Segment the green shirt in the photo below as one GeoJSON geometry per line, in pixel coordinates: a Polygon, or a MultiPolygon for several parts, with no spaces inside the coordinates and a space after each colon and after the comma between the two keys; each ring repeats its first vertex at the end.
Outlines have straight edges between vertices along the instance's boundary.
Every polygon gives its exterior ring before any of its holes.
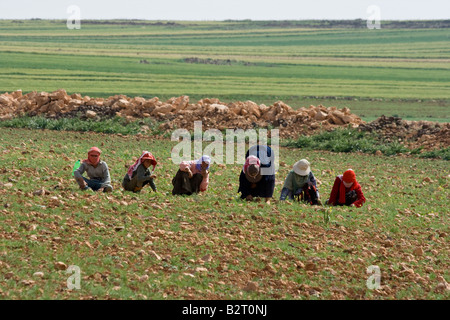
{"type": "Polygon", "coordinates": [[[309,176],[308,175],[304,176],[301,176],[297,174],[292,170],[291,170],[285,180],[283,187],[289,189],[289,190],[294,192],[298,189],[303,187],[308,181],[309,176]]]}

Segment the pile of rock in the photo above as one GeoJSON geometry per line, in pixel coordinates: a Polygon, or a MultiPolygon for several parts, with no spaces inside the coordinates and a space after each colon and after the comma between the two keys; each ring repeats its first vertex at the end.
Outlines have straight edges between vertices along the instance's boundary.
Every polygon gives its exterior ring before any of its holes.
{"type": "Polygon", "coordinates": [[[11,119],[15,117],[26,115],[32,116],[41,115],[50,118],[64,118],[101,119],[119,116],[131,121],[143,118],[152,118],[162,122],[159,128],[162,132],[171,131],[175,128],[182,128],[193,130],[195,121],[202,121],[202,130],[213,129],[223,129],[278,128],[281,138],[296,138],[301,135],[309,135],[319,130],[331,130],[340,126],[352,126],[364,131],[376,132],[387,142],[397,141],[411,148],[422,146],[426,151],[450,146],[450,123],[443,124],[426,121],[406,121],[396,117],[382,117],[369,123],[364,122],[347,108],[338,109],[334,107],[327,108],[321,105],[294,109],[280,100],[269,106],[250,101],[225,103],[215,98],[206,98],[191,104],[188,96],[174,97],[166,101],[162,101],[157,97],[147,99],[140,97],[128,97],[124,95],[117,95],[106,98],[93,98],[76,93],[68,95],[64,88],[50,93],[34,91],[23,95],[21,90],[0,95],[0,120],[11,119]]]}
{"type": "Polygon", "coordinates": [[[293,138],[297,137],[301,134],[309,134],[317,130],[322,129],[329,130],[335,127],[350,125],[357,127],[362,121],[358,116],[351,114],[349,108],[343,108],[341,111],[334,107],[328,108],[321,106],[312,106],[295,110],[281,101],[277,101],[272,106],[267,106],[263,104],[259,105],[251,101],[241,102],[233,102],[228,104],[221,102],[217,99],[203,99],[195,104],[189,105],[184,109],[178,111],[172,115],[171,122],[163,125],[161,129],[170,130],[175,126],[179,128],[193,129],[193,121],[201,120],[204,129],[215,128],[222,130],[228,128],[235,129],[239,128],[243,129],[256,128],[280,128],[280,137],[287,138],[293,138]]]}
{"type": "Polygon", "coordinates": [[[383,116],[369,123],[363,123],[359,126],[359,130],[378,133],[386,142],[399,142],[413,149],[421,146],[425,150],[431,150],[445,148],[450,146],[450,123],[441,123],[426,121],[407,121],[397,117],[387,117],[383,116]]]}
{"type": "Polygon", "coordinates": [[[123,95],[117,95],[107,98],[93,98],[76,94],[68,95],[63,88],[52,93],[42,92],[33,92],[23,95],[21,90],[0,95],[0,120],[25,115],[33,116],[38,115],[43,115],[50,118],[77,117],[88,119],[95,119],[118,116],[131,120],[150,117],[166,122],[161,125],[160,130],[171,130],[175,127],[180,128],[193,129],[194,121],[201,121],[204,129],[216,128],[220,130],[228,128],[266,128],[280,127],[280,137],[294,137],[320,129],[330,130],[335,127],[351,125],[356,127],[363,122],[359,117],[351,113],[347,107],[339,110],[335,107],[312,106],[295,110],[281,101],[277,101],[272,106],[259,105],[252,101],[224,103],[217,99],[206,98],[191,104],[188,96],[175,97],[163,102],[157,97],[147,99],[140,97],[131,98],[123,95]]]}

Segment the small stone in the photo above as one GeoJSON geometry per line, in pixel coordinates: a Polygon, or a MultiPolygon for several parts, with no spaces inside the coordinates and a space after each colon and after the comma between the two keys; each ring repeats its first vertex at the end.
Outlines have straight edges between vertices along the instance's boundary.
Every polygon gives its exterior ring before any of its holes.
{"type": "Polygon", "coordinates": [[[97,115],[97,113],[93,111],[89,110],[87,111],[86,112],[86,116],[88,119],[92,119],[96,117],[97,115]]]}
{"type": "Polygon", "coordinates": [[[149,278],[149,276],[148,275],[144,275],[140,277],[139,280],[140,282],[144,282],[148,280],[149,278]]]}
{"type": "Polygon", "coordinates": [[[195,278],[195,276],[193,274],[189,273],[183,273],[183,275],[190,277],[195,278]]]}
{"type": "Polygon", "coordinates": [[[154,251],[149,251],[149,255],[157,259],[157,260],[161,260],[161,257],[154,251]]]}
{"type": "Polygon", "coordinates": [[[35,277],[42,278],[44,277],[44,273],[42,272],[36,272],[32,275],[35,277]]]}
{"type": "Polygon", "coordinates": [[[45,189],[42,186],[42,188],[33,192],[33,195],[36,196],[41,196],[46,194],[47,193],[45,189]]]}
{"type": "Polygon", "coordinates": [[[34,284],[36,282],[32,280],[22,280],[21,283],[27,286],[30,286],[34,284]]]}
{"type": "Polygon", "coordinates": [[[201,258],[202,261],[207,262],[211,262],[212,260],[212,256],[209,254],[206,255],[201,258]]]}
{"type": "Polygon", "coordinates": [[[444,282],[441,282],[436,286],[434,291],[437,293],[443,293],[449,290],[450,290],[450,285],[448,283],[444,282]]]}
{"type": "Polygon", "coordinates": [[[61,262],[56,262],[54,265],[57,270],[65,270],[67,269],[67,265],[65,263],[61,262]]]}
{"type": "Polygon", "coordinates": [[[312,262],[308,262],[307,264],[306,262],[305,269],[305,270],[310,271],[317,271],[317,266],[312,262]]]}
{"type": "Polygon", "coordinates": [[[272,264],[269,263],[269,265],[268,263],[264,269],[266,271],[267,271],[272,274],[276,274],[276,270],[275,269],[272,265],[272,264]]]}
{"type": "Polygon", "coordinates": [[[243,291],[249,292],[253,292],[257,290],[258,289],[258,285],[256,283],[249,281],[243,289],[243,291]]]}
{"type": "Polygon", "coordinates": [[[418,248],[414,249],[413,254],[417,256],[422,256],[424,253],[423,249],[421,248],[423,247],[416,247],[418,248]]]}

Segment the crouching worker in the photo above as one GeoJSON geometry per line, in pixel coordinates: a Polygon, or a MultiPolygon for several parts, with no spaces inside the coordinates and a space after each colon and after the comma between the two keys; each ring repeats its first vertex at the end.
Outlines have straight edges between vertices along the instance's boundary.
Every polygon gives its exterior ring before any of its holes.
{"type": "Polygon", "coordinates": [[[122,183],[123,188],[128,191],[132,191],[136,193],[139,193],[145,185],[149,184],[153,191],[156,192],[157,190],[154,181],[156,177],[149,168],[152,164],[154,170],[157,163],[155,157],[151,153],[147,151],[143,151],[142,155],[139,158],[132,166],[130,166],[127,173],[124,177],[122,183]]]}
{"type": "Polygon", "coordinates": [[[275,180],[272,175],[261,175],[261,163],[259,159],[255,156],[252,155],[247,158],[239,177],[239,187],[238,192],[241,192],[241,199],[245,199],[251,201],[256,197],[261,197],[265,198],[265,201],[269,203],[273,195],[275,184],[275,180]]]}
{"type": "Polygon", "coordinates": [[[182,161],[180,164],[179,169],[176,175],[172,180],[173,189],[172,192],[173,195],[184,195],[182,194],[190,195],[196,193],[203,192],[207,190],[209,182],[209,169],[211,161],[210,157],[203,155],[200,159],[192,161],[182,161]]]}
{"type": "Polygon", "coordinates": [[[288,198],[294,201],[296,196],[299,201],[302,200],[311,204],[314,205],[318,204],[321,205],[320,197],[319,192],[317,188],[316,180],[310,168],[310,163],[306,159],[302,159],[295,163],[292,170],[289,173],[285,180],[281,193],[280,200],[284,200],[288,198]]]}
{"type": "Polygon", "coordinates": [[[330,196],[327,202],[330,205],[345,205],[350,206],[361,207],[366,200],[363,194],[362,189],[360,185],[357,181],[355,172],[351,169],[349,169],[343,173],[345,174],[336,177],[330,196]]]}
{"type": "Polygon", "coordinates": [[[113,189],[111,183],[110,175],[109,171],[108,166],[105,161],[100,160],[101,150],[96,147],[92,147],[88,152],[88,158],[83,161],[78,169],[74,171],[74,176],[81,190],[86,190],[90,188],[95,191],[111,192],[113,189]],[[85,171],[89,179],[82,176],[85,171]]]}

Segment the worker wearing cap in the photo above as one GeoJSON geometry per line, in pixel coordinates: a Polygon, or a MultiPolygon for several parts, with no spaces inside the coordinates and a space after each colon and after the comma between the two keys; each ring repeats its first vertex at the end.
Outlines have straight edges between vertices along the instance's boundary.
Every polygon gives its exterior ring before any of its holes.
{"type": "Polygon", "coordinates": [[[318,192],[316,180],[311,170],[309,161],[305,159],[301,159],[294,164],[292,169],[287,176],[284,183],[283,187],[281,191],[280,200],[285,200],[288,198],[294,201],[294,196],[303,196],[304,200],[309,202],[312,204],[321,204],[319,190],[318,192]]]}

